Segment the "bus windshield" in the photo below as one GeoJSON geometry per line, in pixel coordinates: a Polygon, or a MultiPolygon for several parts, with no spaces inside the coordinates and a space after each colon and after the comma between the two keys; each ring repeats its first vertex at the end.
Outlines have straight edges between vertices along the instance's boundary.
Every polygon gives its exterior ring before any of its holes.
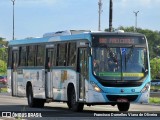
{"type": "Polygon", "coordinates": [[[146,48],[144,47],[138,47],[131,45],[133,46],[127,47],[93,47],[92,51],[93,51],[92,59],[93,67],[93,74],[97,77],[103,80],[140,80],[144,77],[147,70],[147,55],[146,48]]]}

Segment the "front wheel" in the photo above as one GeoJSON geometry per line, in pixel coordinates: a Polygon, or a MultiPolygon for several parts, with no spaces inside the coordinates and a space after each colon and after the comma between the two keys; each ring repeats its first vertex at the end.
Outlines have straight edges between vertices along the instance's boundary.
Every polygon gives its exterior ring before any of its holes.
{"type": "Polygon", "coordinates": [[[130,103],[128,102],[124,103],[118,103],[117,106],[120,112],[121,111],[128,111],[130,106],[130,103]]]}
{"type": "Polygon", "coordinates": [[[76,102],[76,96],[74,88],[71,92],[70,99],[69,98],[70,102],[69,101],[70,105],[70,106],[73,111],[78,112],[82,111],[84,106],[84,103],[82,103],[76,102]]]}
{"type": "Polygon", "coordinates": [[[41,99],[37,99],[33,98],[33,93],[32,86],[30,86],[28,87],[27,98],[29,107],[36,107],[40,108],[44,107],[45,100],[41,99]]]}
{"type": "Polygon", "coordinates": [[[35,99],[33,97],[33,93],[32,86],[29,86],[27,92],[27,98],[29,107],[35,107],[35,99]]]}

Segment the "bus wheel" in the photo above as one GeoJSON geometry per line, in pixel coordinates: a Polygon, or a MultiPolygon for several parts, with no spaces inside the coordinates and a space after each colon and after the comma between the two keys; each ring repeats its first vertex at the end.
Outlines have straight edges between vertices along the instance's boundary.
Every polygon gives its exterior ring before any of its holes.
{"type": "Polygon", "coordinates": [[[76,102],[76,97],[75,90],[73,88],[70,96],[71,109],[76,112],[79,112],[83,110],[84,104],[85,103],[80,103],[76,102]]]}
{"type": "Polygon", "coordinates": [[[118,103],[117,106],[120,112],[121,111],[128,111],[130,106],[130,103],[128,102],[126,103],[118,103]]]}
{"type": "Polygon", "coordinates": [[[68,100],[67,103],[68,108],[71,109],[72,107],[70,101],[72,100],[68,100]]]}
{"type": "Polygon", "coordinates": [[[32,86],[29,86],[28,89],[27,94],[27,98],[29,107],[35,107],[35,103],[36,103],[35,99],[33,97],[33,93],[32,86]]]}
{"type": "Polygon", "coordinates": [[[45,100],[41,99],[37,99],[33,98],[33,93],[32,86],[30,86],[29,85],[28,90],[27,96],[28,102],[29,107],[36,107],[40,108],[44,107],[45,100]]]}

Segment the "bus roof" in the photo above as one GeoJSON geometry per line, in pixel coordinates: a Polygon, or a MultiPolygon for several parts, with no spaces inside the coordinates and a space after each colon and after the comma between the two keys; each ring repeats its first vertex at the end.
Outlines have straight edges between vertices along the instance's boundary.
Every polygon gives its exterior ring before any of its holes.
{"type": "Polygon", "coordinates": [[[132,33],[126,32],[122,33],[116,32],[109,32],[95,31],[97,32],[91,31],[93,32],[86,32],[77,34],[69,35],[56,36],[50,37],[35,38],[23,39],[17,40],[13,40],[9,41],[9,45],[8,43],[9,46],[16,45],[32,44],[44,43],[60,41],[73,40],[81,40],[86,39],[91,40],[91,35],[128,35],[137,36],[141,36],[144,34],[136,33],[132,33]]]}
{"type": "Polygon", "coordinates": [[[60,41],[73,40],[77,40],[90,39],[90,33],[85,33],[81,34],[70,35],[60,36],[50,37],[36,38],[28,39],[14,40],[9,41],[9,45],[8,43],[9,46],[16,45],[32,44],[45,43],[51,42],[55,41],[53,42],[60,41]]]}

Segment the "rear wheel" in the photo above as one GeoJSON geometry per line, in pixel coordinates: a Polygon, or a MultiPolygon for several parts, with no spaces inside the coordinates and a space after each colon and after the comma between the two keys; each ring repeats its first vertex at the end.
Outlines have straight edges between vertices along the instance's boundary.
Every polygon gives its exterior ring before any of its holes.
{"type": "Polygon", "coordinates": [[[80,103],[76,102],[76,96],[74,88],[73,88],[71,92],[70,99],[69,100],[69,104],[72,110],[76,112],[79,112],[83,110],[84,104],[85,103],[80,103]]]}
{"type": "Polygon", "coordinates": [[[117,106],[120,112],[121,111],[128,111],[130,106],[130,103],[128,102],[124,103],[118,103],[117,106]]]}
{"type": "Polygon", "coordinates": [[[29,107],[40,107],[38,108],[44,107],[45,100],[41,99],[37,99],[33,98],[33,93],[32,86],[30,86],[28,87],[27,98],[29,107]]]}

